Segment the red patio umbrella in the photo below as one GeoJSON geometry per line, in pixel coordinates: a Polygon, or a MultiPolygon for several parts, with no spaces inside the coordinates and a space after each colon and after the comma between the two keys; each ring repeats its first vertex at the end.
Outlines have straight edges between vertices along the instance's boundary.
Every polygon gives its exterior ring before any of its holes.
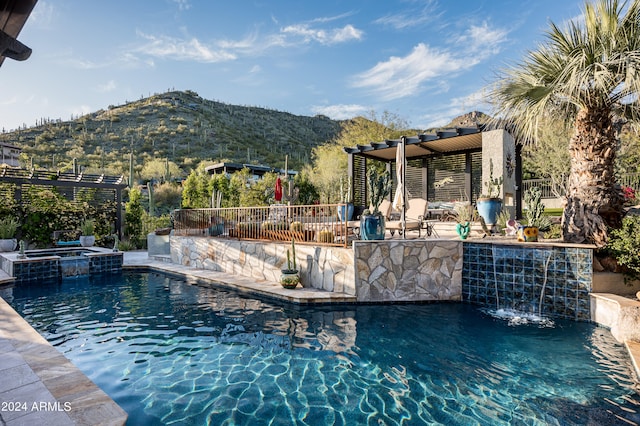
{"type": "Polygon", "coordinates": [[[278,203],[279,202],[282,200],[283,192],[282,187],[282,183],[280,177],[278,177],[275,184],[275,199],[278,203]]]}

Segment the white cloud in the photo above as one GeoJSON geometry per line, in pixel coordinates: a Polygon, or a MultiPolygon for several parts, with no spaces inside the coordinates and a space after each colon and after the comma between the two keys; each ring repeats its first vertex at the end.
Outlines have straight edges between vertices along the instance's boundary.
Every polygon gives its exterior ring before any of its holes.
{"type": "Polygon", "coordinates": [[[102,84],[97,86],[97,90],[100,92],[109,92],[114,91],[117,87],[117,86],[114,80],[111,80],[104,84],[102,84]]]}
{"type": "Polygon", "coordinates": [[[5,106],[13,105],[18,103],[19,101],[18,97],[15,95],[10,98],[4,98],[0,100],[0,105],[5,106]]]}
{"type": "Polygon", "coordinates": [[[70,115],[76,117],[82,116],[90,113],[94,111],[95,110],[91,107],[87,105],[80,105],[70,109],[70,115]]]}
{"type": "Polygon", "coordinates": [[[224,49],[214,50],[200,42],[197,38],[192,38],[188,40],[179,39],[166,36],[155,36],[138,32],[138,34],[146,40],[146,44],[137,48],[137,52],[152,56],[180,60],[190,60],[207,63],[231,61],[236,59],[237,55],[231,53],[224,49]]]}
{"type": "Polygon", "coordinates": [[[39,1],[34,8],[29,16],[28,24],[30,25],[34,24],[41,28],[49,28],[54,19],[56,15],[56,10],[54,6],[50,2],[44,1],[39,1]]]}
{"type": "MultiPolygon", "coordinates": [[[[263,56],[267,54],[267,50],[275,48],[289,48],[301,45],[306,45],[314,42],[323,45],[332,45],[362,39],[365,33],[349,24],[338,28],[323,29],[318,26],[349,15],[344,14],[336,17],[317,18],[305,23],[286,26],[276,32],[268,34],[260,34],[253,32],[238,40],[228,39],[215,40],[208,44],[195,37],[189,38],[181,38],[162,35],[155,35],[138,32],[138,36],[146,40],[143,44],[129,51],[132,56],[143,55],[162,58],[209,63],[232,61],[244,56],[263,56]]],[[[276,22],[277,18],[271,17],[276,22]]]]}
{"type": "Polygon", "coordinates": [[[426,82],[445,76],[449,76],[461,70],[469,68],[477,64],[478,59],[474,57],[462,58],[456,58],[450,52],[434,49],[420,42],[406,57],[392,57],[385,62],[380,62],[369,70],[355,76],[352,83],[352,87],[370,89],[375,96],[379,96],[384,100],[392,100],[424,91],[426,82]]]}
{"type": "Polygon", "coordinates": [[[441,91],[447,91],[449,87],[449,80],[460,73],[470,69],[500,52],[502,46],[507,40],[508,31],[503,29],[491,27],[485,22],[480,25],[472,25],[460,36],[451,40],[455,45],[450,49],[437,49],[423,43],[417,44],[409,54],[403,57],[391,57],[386,61],[377,63],[374,67],[355,76],[352,81],[352,87],[369,89],[372,95],[377,96],[384,100],[392,100],[420,93],[429,88],[441,91]]]}
{"type": "Polygon", "coordinates": [[[309,43],[313,41],[326,45],[342,43],[354,40],[361,40],[363,36],[363,31],[359,30],[351,25],[347,25],[341,28],[336,28],[328,30],[311,28],[308,24],[299,24],[285,27],[280,31],[284,34],[296,36],[300,36],[305,43],[309,43]]]}
{"type": "Polygon", "coordinates": [[[475,92],[465,96],[451,99],[448,105],[444,105],[443,108],[437,109],[434,113],[425,115],[419,118],[420,122],[419,127],[424,129],[443,126],[451,122],[452,118],[474,111],[479,111],[490,114],[491,105],[488,103],[487,98],[486,87],[475,92]]]}
{"type": "Polygon", "coordinates": [[[491,28],[485,21],[481,26],[473,25],[462,35],[456,40],[457,44],[464,46],[467,50],[487,52],[493,54],[499,53],[501,45],[507,40],[507,31],[499,28],[491,28]]]}
{"type": "Polygon", "coordinates": [[[187,10],[191,8],[191,5],[189,1],[187,0],[172,0],[178,7],[179,10],[184,11],[182,10],[187,10]]]}
{"type": "Polygon", "coordinates": [[[398,30],[409,28],[436,22],[443,15],[442,11],[438,11],[436,0],[426,0],[424,4],[417,7],[407,9],[393,14],[389,14],[383,17],[376,19],[374,23],[392,27],[398,30]]]}
{"type": "Polygon", "coordinates": [[[331,119],[338,120],[350,119],[368,112],[371,108],[360,105],[354,104],[337,104],[339,105],[318,106],[314,106],[310,109],[316,114],[321,114],[330,117],[331,119]]]}

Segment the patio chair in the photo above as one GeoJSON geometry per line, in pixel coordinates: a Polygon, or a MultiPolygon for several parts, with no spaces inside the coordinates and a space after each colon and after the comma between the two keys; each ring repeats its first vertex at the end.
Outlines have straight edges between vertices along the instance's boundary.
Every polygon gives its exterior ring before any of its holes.
{"type": "MultiPolygon", "coordinates": [[[[423,227],[423,222],[426,218],[428,211],[428,203],[426,199],[420,198],[414,198],[408,201],[409,206],[405,213],[405,220],[404,231],[418,230],[418,236],[421,237],[421,230],[423,227]]],[[[403,220],[391,220],[386,223],[386,229],[390,231],[391,235],[393,236],[396,230],[401,236],[403,231],[403,220]]]]}

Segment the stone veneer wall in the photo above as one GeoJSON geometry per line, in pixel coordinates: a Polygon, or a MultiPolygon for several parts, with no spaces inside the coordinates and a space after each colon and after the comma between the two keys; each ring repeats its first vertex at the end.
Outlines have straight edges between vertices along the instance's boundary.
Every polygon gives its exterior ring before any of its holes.
{"type": "MultiPolygon", "coordinates": [[[[288,243],[272,243],[191,236],[170,236],[171,259],[173,263],[204,269],[226,272],[271,281],[279,281],[280,271],[286,263],[286,251],[292,246],[288,243]]],[[[335,247],[320,247],[297,244],[296,249],[297,266],[300,271],[302,287],[313,288],[355,296],[353,256],[351,249],[335,247]]]]}
{"type": "Polygon", "coordinates": [[[462,269],[463,263],[462,242],[453,240],[419,240],[408,240],[355,241],[353,246],[356,265],[356,278],[357,300],[362,302],[401,301],[436,301],[441,300],[460,301],[462,292],[462,269]]]}

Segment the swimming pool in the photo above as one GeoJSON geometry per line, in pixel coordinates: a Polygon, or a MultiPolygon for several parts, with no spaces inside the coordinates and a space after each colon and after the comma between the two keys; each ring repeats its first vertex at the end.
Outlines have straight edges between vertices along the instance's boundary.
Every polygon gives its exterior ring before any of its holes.
{"type": "Polygon", "coordinates": [[[626,424],[615,415],[638,423],[640,402],[628,356],[607,330],[585,323],[557,320],[554,327],[510,326],[466,304],[333,306],[323,307],[298,306],[246,297],[228,291],[188,284],[177,278],[155,273],[129,273],[15,287],[10,303],[32,325],[129,413],[129,424],[268,424],[349,425],[372,424],[445,424],[449,425],[526,424],[626,424]]]}

